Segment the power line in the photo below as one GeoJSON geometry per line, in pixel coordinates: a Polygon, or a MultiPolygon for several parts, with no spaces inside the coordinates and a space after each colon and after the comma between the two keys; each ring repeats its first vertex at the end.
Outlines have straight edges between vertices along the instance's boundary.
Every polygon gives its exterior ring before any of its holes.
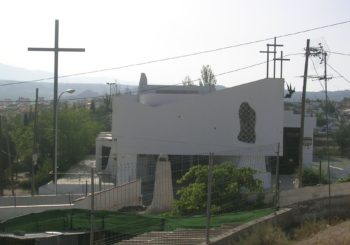
{"type": "MultiPolygon", "coordinates": [[[[266,63],[266,61],[262,62],[260,62],[255,64],[239,68],[221,73],[217,74],[214,74],[215,77],[220,76],[228,74],[255,67],[266,63]]],[[[105,97],[103,94],[102,96],[86,97],[76,98],[72,98],[62,99],[62,101],[80,100],[89,99],[101,98],[105,97]]],[[[161,88],[165,88],[182,84],[182,82],[178,83],[177,83],[170,85],[157,86],[157,88],[153,88],[142,90],[145,91],[154,91],[161,88]]],[[[194,79],[196,80],[191,80],[191,82],[199,81],[201,79],[194,79]]],[[[133,92],[132,90],[131,93],[137,92],[137,88],[135,88],[133,92]]],[[[27,100],[25,101],[21,101],[24,102],[33,102],[35,101],[27,100]]],[[[44,100],[45,102],[49,101],[50,102],[54,100],[44,100]]],[[[1,102],[8,102],[6,101],[0,101],[1,102]]],[[[292,55],[294,55],[293,53],[292,55]]]]}
{"type": "MultiPolygon", "coordinates": [[[[315,72],[317,76],[317,77],[321,77],[320,76],[316,68],[313,58],[311,58],[312,64],[315,72]]],[[[325,91],[325,89],[323,85],[320,80],[321,79],[316,79],[318,80],[321,87],[322,87],[323,91],[325,91]]]]}
{"type": "Polygon", "coordinates": [[[346,56],[350,56],[350,53],[346,53],[338,52],[326,51],[329,53],[340,55],[346,56]]]}
{"type": "MultiPolygon", "coordinates": [[[[58,78],[65,78],[90,74],[102,72],[127,68],[144,65],[178,59],[210,53],[221,51],[225,50],[254,44],[264,42],[271,40],[275,38],[282,38],[309,32],[341,25],[350,23],[350,19],[346,21],[344,21],[318,27],[306,29],[304,30],[267,38],[236,44],[218,48],[201,51],[175,56],[136,63],[116,67],[99,69],[98,70],[94,70],[66,75],[58,76],[58,78]]],[[[49,78],[35,79],[37,80],[21,81],[12,83],[0,84],[0,86],[6,86],[19,84],[26,83],[30,83],[53,79],[53,77],[47,77],[49,78]]]]}
{"type": "MultiPolygon", "coordinates": [[[[238,68],[224,72],[216,74],[213,75],[216,77],[221,76],[240,71],[256,67],[264,64],[268,61],[263,61],[265,62],[261,62],[246,66],[238,68]]],[[[63,99],[60,101],[71,101],[80,100],[95,99],[104,98],[105,96],[106,95],[102,95],[100,96],[87,97],[69,98],[63,99]]],[[[174,84],[158,86],[155,88],[144,89],[143,92],[151,91],[155,91],[162,88],[167,88],[167,87],[180,85],[183,83],[181,82],[177,83],[174,84]]],[[[304,53],[291,53],[284,56],[286,57],[298,55],[302,55],[304,53]]],[[[27,100],[25,101],[13,101],[16,102],[29,103],[33,103],[36,101],[31,100],[27,100]]],[[[136,93],[138,90],[138,88],[134,88],[133,91],[129,91],[132,93],[136,93]]],[[[200,78],[192,80],[189,82],[195,82],[200,80],[200,78]]],[[[54,100],[40,100],[42,101],[47,102],[51,102],[54,100]]],[[[7,101],[0,101],[0,103],[5,103],[9,101],[7,101]]],[[[272,61],[272,60],[273,59],[269,60],[272,61]]]]}
{"type": "Polygon", "coordinates": [[[337,73],[337,75],[344,79],[346,82],[350,83],[350,80],[348,79],[344,76],[332,66],[328,63],[327,62],[327,66],[329,66],[333,71],[337,73]]]}

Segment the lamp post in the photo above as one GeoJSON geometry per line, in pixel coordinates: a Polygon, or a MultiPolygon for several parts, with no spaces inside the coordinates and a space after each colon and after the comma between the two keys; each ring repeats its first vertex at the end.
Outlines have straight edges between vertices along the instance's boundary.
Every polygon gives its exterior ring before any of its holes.
{"type": "Polygon", "coordinates": [[[110,97],[111,99],[112,92],[111,87],[113,86],[111,85],[116,85],[116,82],[108,82],[105,84],[109,85],[110,89],[110,97]]]}
{"type": "Polygon", "coordinates": [[[75,92],[75,90],[73,89],[67,89],[67,90],[60,93],[58,97],[56,109],[55,114],[56,114],[55,129],[55,141],[54,158],[54,175],[55,191],[56,196],[57,194],[57,167],[58,149],[58,108],[60,97],[65,93],[69,93],[71,94],[75,92]]]}

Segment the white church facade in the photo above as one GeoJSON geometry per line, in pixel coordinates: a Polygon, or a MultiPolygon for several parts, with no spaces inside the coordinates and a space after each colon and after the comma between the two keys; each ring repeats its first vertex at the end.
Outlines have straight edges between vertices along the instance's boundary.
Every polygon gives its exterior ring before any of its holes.
{"type": "MultiPolygon", "coordinates": [[[[264,79],[217,91],[213,87],[199,86],[166,86],[148,85],[146,76],[141,74],[138,95],[123,95],[113,96],[112,132],[105,132],[100,134],[96,141],[96,167],[97,171],[110,174],[118,186],[140,178],[146,183],[148,177],[154,175],[155,165],[159,155],[166,155],[172,165],[181,161],[181,168],[187,169],[194,164],[204,161],[210,153],[214,153],[214,163],[230,161],[239,167],[245,166],[255,168],[258,172],[256,177],[263,180],[264,185],[267,189],[271,187],[271,163],[277,152],[277,145],[280,144],[280,155],[285,164],[298,164],[298,146],[297,141],[300,128],[300,116],[284,110],[284,79],[264,79]]],[[[308,165],[312,164],[313,146],[313,130],[316,125],[316,119],[312,117],[305,117],[304,137],[310,141],[311,145],[304,146],[303,153],[303,164],[308,165]]],[[[177,179],[182,175],[172,177],[177,179]]]]}

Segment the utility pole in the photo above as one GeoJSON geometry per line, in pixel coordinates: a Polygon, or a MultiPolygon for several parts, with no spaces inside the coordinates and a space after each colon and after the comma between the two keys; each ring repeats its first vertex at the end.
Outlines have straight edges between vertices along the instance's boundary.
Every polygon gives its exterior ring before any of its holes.
{"type": "Polygon", "coordinates": [[[306,51],[305,56],[305,63],[303,81],[303,85],[301,111],[301,121],[300,125],[299,142],[299,159],[298,178],[299,182],[298,183],[298,188],[302,187],[302,183],[303,165],[303,148],[304,130],[305,110],[306,89],[307,78],[308,70],[308,62],[310,54],[310,39],[307,39],[306,51]]]}
{"type": "MultiPolygon", "coordinates": [[[[55,133],[56,129],[55,127],[57,118],[56,115],[57,106],[58,90],[58,56],[59,52],[85,52],[85,48],[59,48],[59,20],[55,20],[55,37],[54,48],[28,48],[28,51],[49,51],[54,52],[54,91],[53,112],[53,134],[54,138],[56,138],[56,134],[55,133]]],[[[55,166],[57,166],[57,154],[55,154],[54,159],[53,166],[54,174],[57,173],[57,169],[55,169],[55,166]]],[[[54,139],[54,150],[56,147],[56,139],[54,139]]]]}
{"type": "Polygon", "coordinates": [[[303,163],[303,152],[304,136],[304,132],[305,110],[306,90],[306,86],[308,75],[308,65],[309,57],[312,56],[318,56],[322,54],[323,53],[322,48],[316,47],[310,47],[310,39],[307,39],[307,43],[305,51],[305,63],[303,81],[302,101],[301,104],[301,121],[300,125],[299,144],[299,161],[298,176],[299,182],[298,184],[299,188],[302,187],[303,163]]]}
{"type": "Polygon", "coordinates": [[[328,220],[330,226],[331,220],[331,182],[330,163],[329,144],[329,122],[328,118],[329,110],[328,96],[327,83],[328,79],[327,74],[327,52],[324,51],[322,46],[321,45],[322,55],[322,59],[324,63],[324,78],[323,78],[325,82],[325,92],[326,112],[326,143],[327,159],[328,179],[328,220]]]}
{"type": "Polygon", "coordinates": [[[32,160],[31,179],[31,194],[32,196],[35,195],[35,167],[37,164],[38,157],[37,140],[37,131],[38,113],[38,93],[39,89],[37,87],[36,90],[35,109],[34,123],[33,132],[33,147],[32,160]]]}

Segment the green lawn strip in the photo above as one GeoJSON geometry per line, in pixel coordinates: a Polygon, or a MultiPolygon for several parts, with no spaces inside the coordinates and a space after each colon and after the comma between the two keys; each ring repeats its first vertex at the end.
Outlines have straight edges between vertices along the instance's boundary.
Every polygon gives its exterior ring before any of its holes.
{"type": "MultiPolygon", "coordinates": [[[[213,215],[211,218],[211,227],[218,227],[223,224],[230,223],[232,224],[243,223],[265,216],[273,212],[274,210],[270,208],[255,210],[239,212],[227,213],[219,215],[213,215]]],[[[207,220],[206,216],[202,215],[186,217],[165,217],[165,230],[174,230],[179,228],[188,229],[202,229],[206,228],[206,224],[207,220]]]]}
{"type": "MultiPolygon", "coordinates": [[[[202,215],[187,217],[176,217],[164,215],[144,215],[129,213],[124,213],[104,211],[97,211],[94,216],[94,229],[109,230],[121,234],[135,235],[151,231],[169,230],[173,230],[181,228],[186,229],[202,229],[206,227],[206,217],[202,215]]],[[[31,214],[4,221],[0,223],[2,232],[13,232],[17,231],[30,232],[55,231],[78,230],[90,230],[90,214],[89,210],[72,209],[70,210],[52,210],[39,213],[31,214]]],[[[217,215],[212,215],[211,224],[212,227],[217,227],[225,223],[243,223],[272,213],[274,209],[262,209],[217,215]]]]}

